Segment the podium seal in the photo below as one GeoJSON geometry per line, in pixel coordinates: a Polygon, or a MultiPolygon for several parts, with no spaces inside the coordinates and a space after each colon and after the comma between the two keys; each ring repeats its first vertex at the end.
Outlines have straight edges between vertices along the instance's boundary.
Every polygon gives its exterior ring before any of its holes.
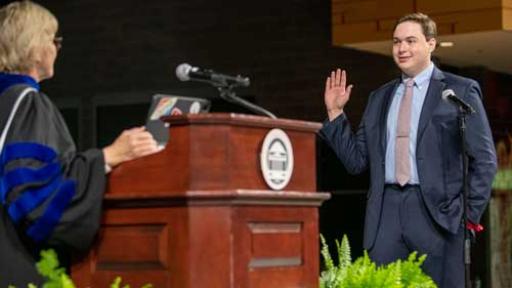
{"type": "Polygon", "coordinates": [[[264,180],[269,187],[274,190],[282,190],[290,181],[293,171],[294,163],[293,150],[290,139],[284,131],[280,129],[272,129],[267,134],[263,142],[260,154],[260,165],[264,180]]]}

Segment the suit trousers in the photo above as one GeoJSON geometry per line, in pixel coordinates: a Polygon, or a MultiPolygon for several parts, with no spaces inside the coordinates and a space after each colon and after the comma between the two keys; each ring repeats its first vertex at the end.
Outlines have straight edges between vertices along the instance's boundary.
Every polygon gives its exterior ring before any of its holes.
{"type": "Polygon", "coordinates": [[[399,259],[406,259],[412,251],[417,251],[419,256],[426,253],[427,257],[422,267],[423,271],[432,278],[439,288],[453,288],[464,287],[463,239],[464,233],[462,225],[456,235],[446,231],[435,223],[426,208],[418,185],[407,185],[403,188],[396,185],[385,185],[383,203],[379,226],[374,246],[368,251],[370,258],[378,264],[386,264],[399,259]]]}

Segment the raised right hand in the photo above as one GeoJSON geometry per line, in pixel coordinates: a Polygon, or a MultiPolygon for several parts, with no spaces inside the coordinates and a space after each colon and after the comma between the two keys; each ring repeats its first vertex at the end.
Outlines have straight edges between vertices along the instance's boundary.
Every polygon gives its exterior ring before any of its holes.
{"type": "Polygon", "coordinates": [[[331,121],[343,113],[343,110],[350,97],[351,92],[353,85],[346,86],[346,71],[338,68],[336,71],[332,71],[330,77],[327,77],[326,82],[324,97],[324,99],[329,119],[331,121]]]}

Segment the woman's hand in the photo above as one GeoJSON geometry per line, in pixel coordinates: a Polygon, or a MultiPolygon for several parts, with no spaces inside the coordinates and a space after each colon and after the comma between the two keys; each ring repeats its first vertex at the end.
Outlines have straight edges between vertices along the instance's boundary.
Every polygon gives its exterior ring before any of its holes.
{"type": "Polygon", "coordinates": [[[146,131],[145,127],[137,127],[123,131],[112,144],[103,149],[106,164],[113,168],[121,163],[158,152],[162,150],[162,148],[158,147],[157,143],[151,134],[146,131]]]}

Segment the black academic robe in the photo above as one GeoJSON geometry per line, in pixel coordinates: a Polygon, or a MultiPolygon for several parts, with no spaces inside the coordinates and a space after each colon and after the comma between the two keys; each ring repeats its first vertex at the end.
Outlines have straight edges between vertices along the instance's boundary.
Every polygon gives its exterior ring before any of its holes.
{"type": "MultiPolygon", "coordinates": [[[[78,153],[67,127],[60,113],[47,96],[39,92],[30,92],[20,104],[8,133],[0,159],[0,195],[2,204],[0,206],[0,287],[5,287],[9,284],[24,288],[28,282],[39,284],[42,280],[36,271],[35,264],[39,259],[39,251],[50,246],[60,252],[62,257],[62,251],[84,251],[89,247],[99,226],[105,181],[105,164],[102,150],[93,149],[78,153]]],[[[0,130],[4,128],[15,98],[28,86],[22,84],[11,86],[0,95],[0,130]]]]}

